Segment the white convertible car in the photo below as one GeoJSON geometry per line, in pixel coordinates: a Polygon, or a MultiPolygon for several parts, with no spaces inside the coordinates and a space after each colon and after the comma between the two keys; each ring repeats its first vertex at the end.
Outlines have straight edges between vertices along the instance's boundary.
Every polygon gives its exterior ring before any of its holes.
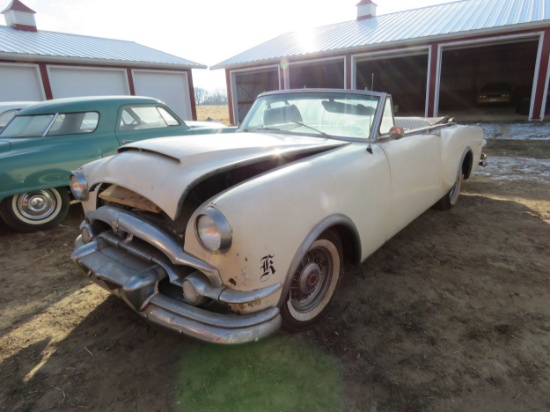
{"type": "Polygon", "coordinates": [[[320,318],[334,296],[346,264],[359,264],[428,208],[450,209],[457,203],[463,179],[467,179],[478,164],[485,163],[483,131],[479,127],[458,125],[446,118],[394,118],[391,96],[384,93],[346,90],[304,89],[269,92],[259,96],[236,133],[152,139],[122,146],[114,156],[93,162],[73,172],[71,184],[74,197],[83,201],[85,216],[72,258],[98,285],[118,296],[147,320],[202,340],[219,343],[238,343],[256,340],[276,331],[281,325],[292,330],[304,330],[320,318]]]}

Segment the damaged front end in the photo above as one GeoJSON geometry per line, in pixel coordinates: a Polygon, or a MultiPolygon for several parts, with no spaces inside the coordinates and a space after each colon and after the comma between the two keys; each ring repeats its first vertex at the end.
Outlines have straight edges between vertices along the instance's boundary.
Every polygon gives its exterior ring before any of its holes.
{"type": "Polygon", "coordinates": [[[124,300],[134,310],[149,321],[190,336],[213,343],[234,344],[253,341],[266,336],[280,328],[281,320],[278,307],[271,307],[252,314],[236,315],[229,310],[230,304],[244,304],[265,298],[279,291],[280,284],[248,292],[235,291],[224,286],[216,268],[184,252],[179,242],[172,234],[157,227],[139,215],[117,207],[106,205],[86,214],[86,219],[81,226],[81,235],[77,238],[76,247],[71,256],[72,260],[83,269],[95,283],[124,300]]]}
{"type": "Polygon", "coordinates": [[[209,205],[209,200],[259,176],[284,167],[299,160],[336,149],[346,143],[316,140],[298,144],[292,140],[284,143],[278,137],[243,134],[229,140],[217,135],[199,139],[156,139],[122,147],[117,155],[88,164],[72,173],[71,190],[75,198],[83,202],[85,216],[72,258],[94,282],[121,298],[140,315],[152,322],[205,341],[220,343],[242,343],[265,337],[281,327],[281,317],[277,306],[282,290],[282,283],[274,283],[264,287],[234,281],[242,275],[240,266],[227,264],[230,256],[239,255],[231,244],[231,227],[209,205]],[[187,229],[191,226],[195,228],[202,247],[219,268],[185,250],[192,240],[185,238],[187,229]],[[219,222],[225,229],[218,240],[206,241],[219,222]]]}

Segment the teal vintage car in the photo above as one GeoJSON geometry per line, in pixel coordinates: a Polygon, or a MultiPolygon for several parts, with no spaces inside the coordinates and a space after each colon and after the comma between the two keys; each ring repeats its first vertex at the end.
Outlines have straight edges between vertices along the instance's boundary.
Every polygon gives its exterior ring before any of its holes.
{"type": "Polygon", "coordinates": [[[69,188],[70,172],[88,162],[114,154],[118,147],[127,143],[157,137],[232,132],[236,129],[214,122],[184,122],[165,104],[154,98],[131,96],[102,96],[59,99],[34,104],[19,111],[0,133],[0,216],[13,229],[24,232],[48,229],[62,221],[67,214],[71,200],[69,188]]]}

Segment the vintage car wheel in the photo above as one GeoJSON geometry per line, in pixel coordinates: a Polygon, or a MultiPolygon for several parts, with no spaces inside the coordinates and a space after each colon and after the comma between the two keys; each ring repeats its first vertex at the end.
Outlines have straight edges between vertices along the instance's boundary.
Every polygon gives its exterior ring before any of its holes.
{"type": "Polygon", "coordinates": [[[442,198],[435,204],[435,208],[441,210],[449,210],[455,206],[458,202],[459,197],[464,176],[461,168],[458,172],[457,177],[453,186],[446,195],[442,198]]]}
{"type": "Polygon", "coordinates": [[[323,313],[333,296],[340,280],[343,268],[342,259],[342,246],[339,238],[333,231],[328,231],[319,237],[310,247],[302,259],[292,279],[287,297],[281,309],[284,328],[297,331],[305,329],[315,322],[323,313]]]}
{"type": "Polygon", "coordinates": [[[63,188],[58,189],[52,188],[14,195],[3,200],[0,206],[0,214],[6,223],[14,229],[23,232],[30,232],[52,228],[62,221],[66,216],[68,212],[70,204],[70,198],[68,192],[63,188]]]}

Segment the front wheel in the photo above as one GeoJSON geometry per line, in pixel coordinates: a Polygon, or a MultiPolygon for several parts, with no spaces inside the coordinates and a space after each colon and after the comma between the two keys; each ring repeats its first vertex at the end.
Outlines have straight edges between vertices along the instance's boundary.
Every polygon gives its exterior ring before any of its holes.
{"type": "Polygon", "coordinates": [[[0,214],[3,219],[9,226],[18,231],[27,232],[49,229],[59,224],[66,216],[68,212],[70,204],[70,198],[67,190],[63,188],[52,188],[14,195],[3,200],[0,205],[0,214]]]}
{"type": "Polygon", "coordinates": [[[333,231],[327,231],[314,242],[303,257],[298,268],[293,276],[287,297],[281,309],[281,313],[284,327],[291,330],[298,331],[306,329],[320,318],[334,295],[342,274],[343,266],[343,255],[341,242],[338,236],[333,231]]]}

